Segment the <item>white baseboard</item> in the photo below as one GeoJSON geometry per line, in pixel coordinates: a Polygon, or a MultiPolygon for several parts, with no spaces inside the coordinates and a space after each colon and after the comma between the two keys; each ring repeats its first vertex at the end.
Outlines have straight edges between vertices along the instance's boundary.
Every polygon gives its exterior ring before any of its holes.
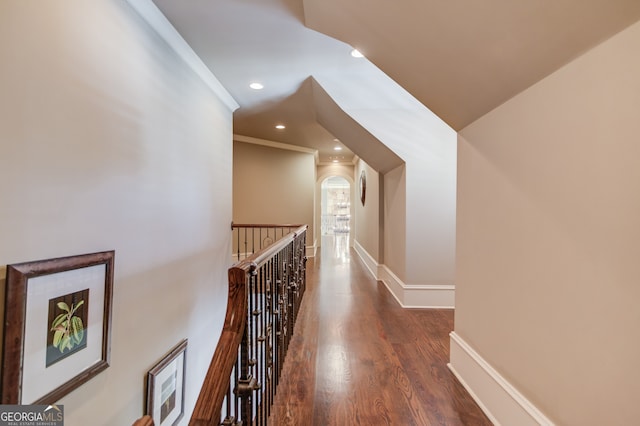
{"type": "Polygon", "coordinates": [[[353,246],[356,252],[359,256],[373,277],[377,280],[379,280],[378,276],[378,272],[379,265],[375,259],[358,243],[355,239],[353,242],[353,246]]]}
{"type": "Polygon", "coordinates": [[[408,285],[404,283],[384,264],[379,267],[378,279],[383,282],[398,301],[403,308],[424,308],[453,309],[455,305],[455,285],[408,285]]]}
{"type": "Polygon", "coordinates": [[[514,425],[523,426],[553,426],[554,424],[528,400],[521,394],[456,333],[452,332],[450,336],[450,359],[449,368],[493,423],[497,426],[503,425],[508,426],[514,425]]]}
{"type": "Polygon", "coordinates": [[[308,244],[306,247],[305,253],[306,257],[314,257],[316,256],[317,248],[317,244],[314,243],[314,244],[310,246],[308,244]]]}
{"type": "Polygon", "coordinates": [[[354,249],[375,279],[382,281],[401,306],[405,308],[453,308],[455,304],[455,285],[408,285],[402,282],[387,266],[378,264],[376,260],[356,241],[354,241],[354,249]]]}

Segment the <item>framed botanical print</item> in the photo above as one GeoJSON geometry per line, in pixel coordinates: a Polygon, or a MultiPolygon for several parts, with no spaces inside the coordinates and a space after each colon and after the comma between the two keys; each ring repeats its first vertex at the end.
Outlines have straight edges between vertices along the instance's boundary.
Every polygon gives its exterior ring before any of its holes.
{"type": "Polygon", "coordinates": [[[7,265],[5,297],[5,323],[3,349],[3,369],[1,399],[3,404],[53,404],[65,395],[86,382],[109,366],[111,312],[114,266],[114,250],[95,253],[7,265]]]}

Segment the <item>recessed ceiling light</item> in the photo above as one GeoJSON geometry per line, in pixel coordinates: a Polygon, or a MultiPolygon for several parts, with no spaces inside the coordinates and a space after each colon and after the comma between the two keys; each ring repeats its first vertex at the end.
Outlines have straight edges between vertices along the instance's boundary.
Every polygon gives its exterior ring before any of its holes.
{"type": "Polygon", "coordinates": [[[250,84],[249,87],[255,90],[260,90],[264,88],[263,84],[256,82],[254,82],[250,84]]]}
{"type": "Polygon", "coordinates": [[[275,128],[281,130],[286,128],[286,126],[282,124],[279,124],[275,126],[275,128]]]}
{"type": "Polygon", "coordinates": [[[339,139],[335,138],[332,140],[335,142],[339,142],[339,139]]]}
{"type": "Polygon", "coordinates": [[[351,56],[355,58],[361,58],[365,56],[361,53],[361,52],[356,49],[353,49],[351,52],[351,56]]]}
{"type": "Polygon", "coordinates": [[[340,161],[336,159],[332,161],[334,162],[332,163],[337,163],[340,161]]]}
{"type": "Polygon", "coordinates": [[[334,147],[334,150],[337,151],[341,151],[342,149],[342,147],[338,146],[334,147]]]}

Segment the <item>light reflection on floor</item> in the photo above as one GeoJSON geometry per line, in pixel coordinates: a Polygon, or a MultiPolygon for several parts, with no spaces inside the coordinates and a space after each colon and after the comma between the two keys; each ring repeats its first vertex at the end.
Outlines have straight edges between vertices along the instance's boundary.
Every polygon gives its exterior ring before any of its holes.
{"type": "Polygon", "coordinates": [[[323,386],[331,389],[333,393],[343,393],[349,390],[354,380],[352,376],[352,371],[350,366],[349,357],[344,345],[336,344],[328,345],[320,356],[321,361],[324,373],[322,377],[323,382],[323,386]]]}
{"type": "Polygon", "coordinates": [[[339,263],[349,263],[350,259],[349,246],[349,233],[344,234],[326,235],[322,235],[322,245],[330,250],[323,251],[324,256],[330,256],[339,263]]]}
{"type": "Polygon", "coordinates": [[[330,393],[332,397],[343,398],[348,396],[353,390],[353,384],[354,380],[349,351],[349,341],[344,338],[348,333],[349,319],[353,309],[353,297],[348,276],[351,267],[350,260],[349,234],[337,234],[333,235],[323,235],[321,243],[322,251],[321,281],[322,291],[332,295],[322,299],[319,320],[323,325],[319,336],[323,349],[318,355],[318,371],[324,372],[318,378],[321,388],[330,393]]]}

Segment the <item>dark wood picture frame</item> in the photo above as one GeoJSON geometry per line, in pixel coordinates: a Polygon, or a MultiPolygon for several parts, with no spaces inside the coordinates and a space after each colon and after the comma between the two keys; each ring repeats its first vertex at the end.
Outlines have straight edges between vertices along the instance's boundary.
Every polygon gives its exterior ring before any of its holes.
{"type": "MultiPolygon", "coordinates": [[[[114,250],[94,253],[7,265],[6,277],[1,397],[1,404],[53,404],[107,368],[110,361],[110,338],[113,290],[114,264],[114,250]],[[96,338],[91,340],[90,349],[83,347],[78,352],[72,353],[64,360],[55,364],[56,372],[48,380],[47,365],[44,374],[38,374],[38,384],[33,386],[23,381],[32,374],[30,361],[25,361],[25,357],[37,358],[40,352],[26,353],[33,344],[39,345],[42,339],[42,354],[46,353],[48,335],[52,330],[50,321],[51,309],[47,294],[53,294],[52,300],[57,303],[65,297],[75,295],[67,290],[68,285],[85,287],[85,279],[91,287],[92,297],[83,309],[94,311],[91,324],[87,323],[81,326],[87,328],[82,332],[93,333],[96,338]],[[27,331],[32,329],[39,331],[35,335],[44,334],[44,339],[26,337],[27,331]],[[69,377],[58,384],[58,377],[69,377]],[[45,318],[40,325],[43,313],[45,318]],[[26,388],[29,396],[25,396],[26,388]]],[[[88,290],[82,290],[75,293],[88,295],[88,290]]],[[[85,344],[88,339],[81,337],[85,344]]],[[[44,358],[41,364],[45,365],[44,358]]]]}
{"type": "Polygon", "coordinates": [[[359,193],[361,202],[363,206],[365,205],[366,195],[366,174],[365,170],[362,170],[359,180],[359,193]]]}
{"type": "Polygon", "coordinates": [[[146,379],[146,401],[145,414],[152,416],[155,426],[173,426],[178,424],[180,420],[184,415],[184,402],[186,367],[186,359],[187,339],[184,339],[173,348],[156,364],[148,371],[146,379]],[[163,384],[166,382],[173,385],[173,392],[169,391],[166,398],[162,395],[163,389],[163,384]],[[168,403],[172,404],[167,411],[172,416],[168,418],[163,417],[165,412],[164,405],[168,403]],[[179,373],[174,376],[169,375],[172,372],[179,373]],[[173,412],[176,408],[180,411],[173,412]]]}

